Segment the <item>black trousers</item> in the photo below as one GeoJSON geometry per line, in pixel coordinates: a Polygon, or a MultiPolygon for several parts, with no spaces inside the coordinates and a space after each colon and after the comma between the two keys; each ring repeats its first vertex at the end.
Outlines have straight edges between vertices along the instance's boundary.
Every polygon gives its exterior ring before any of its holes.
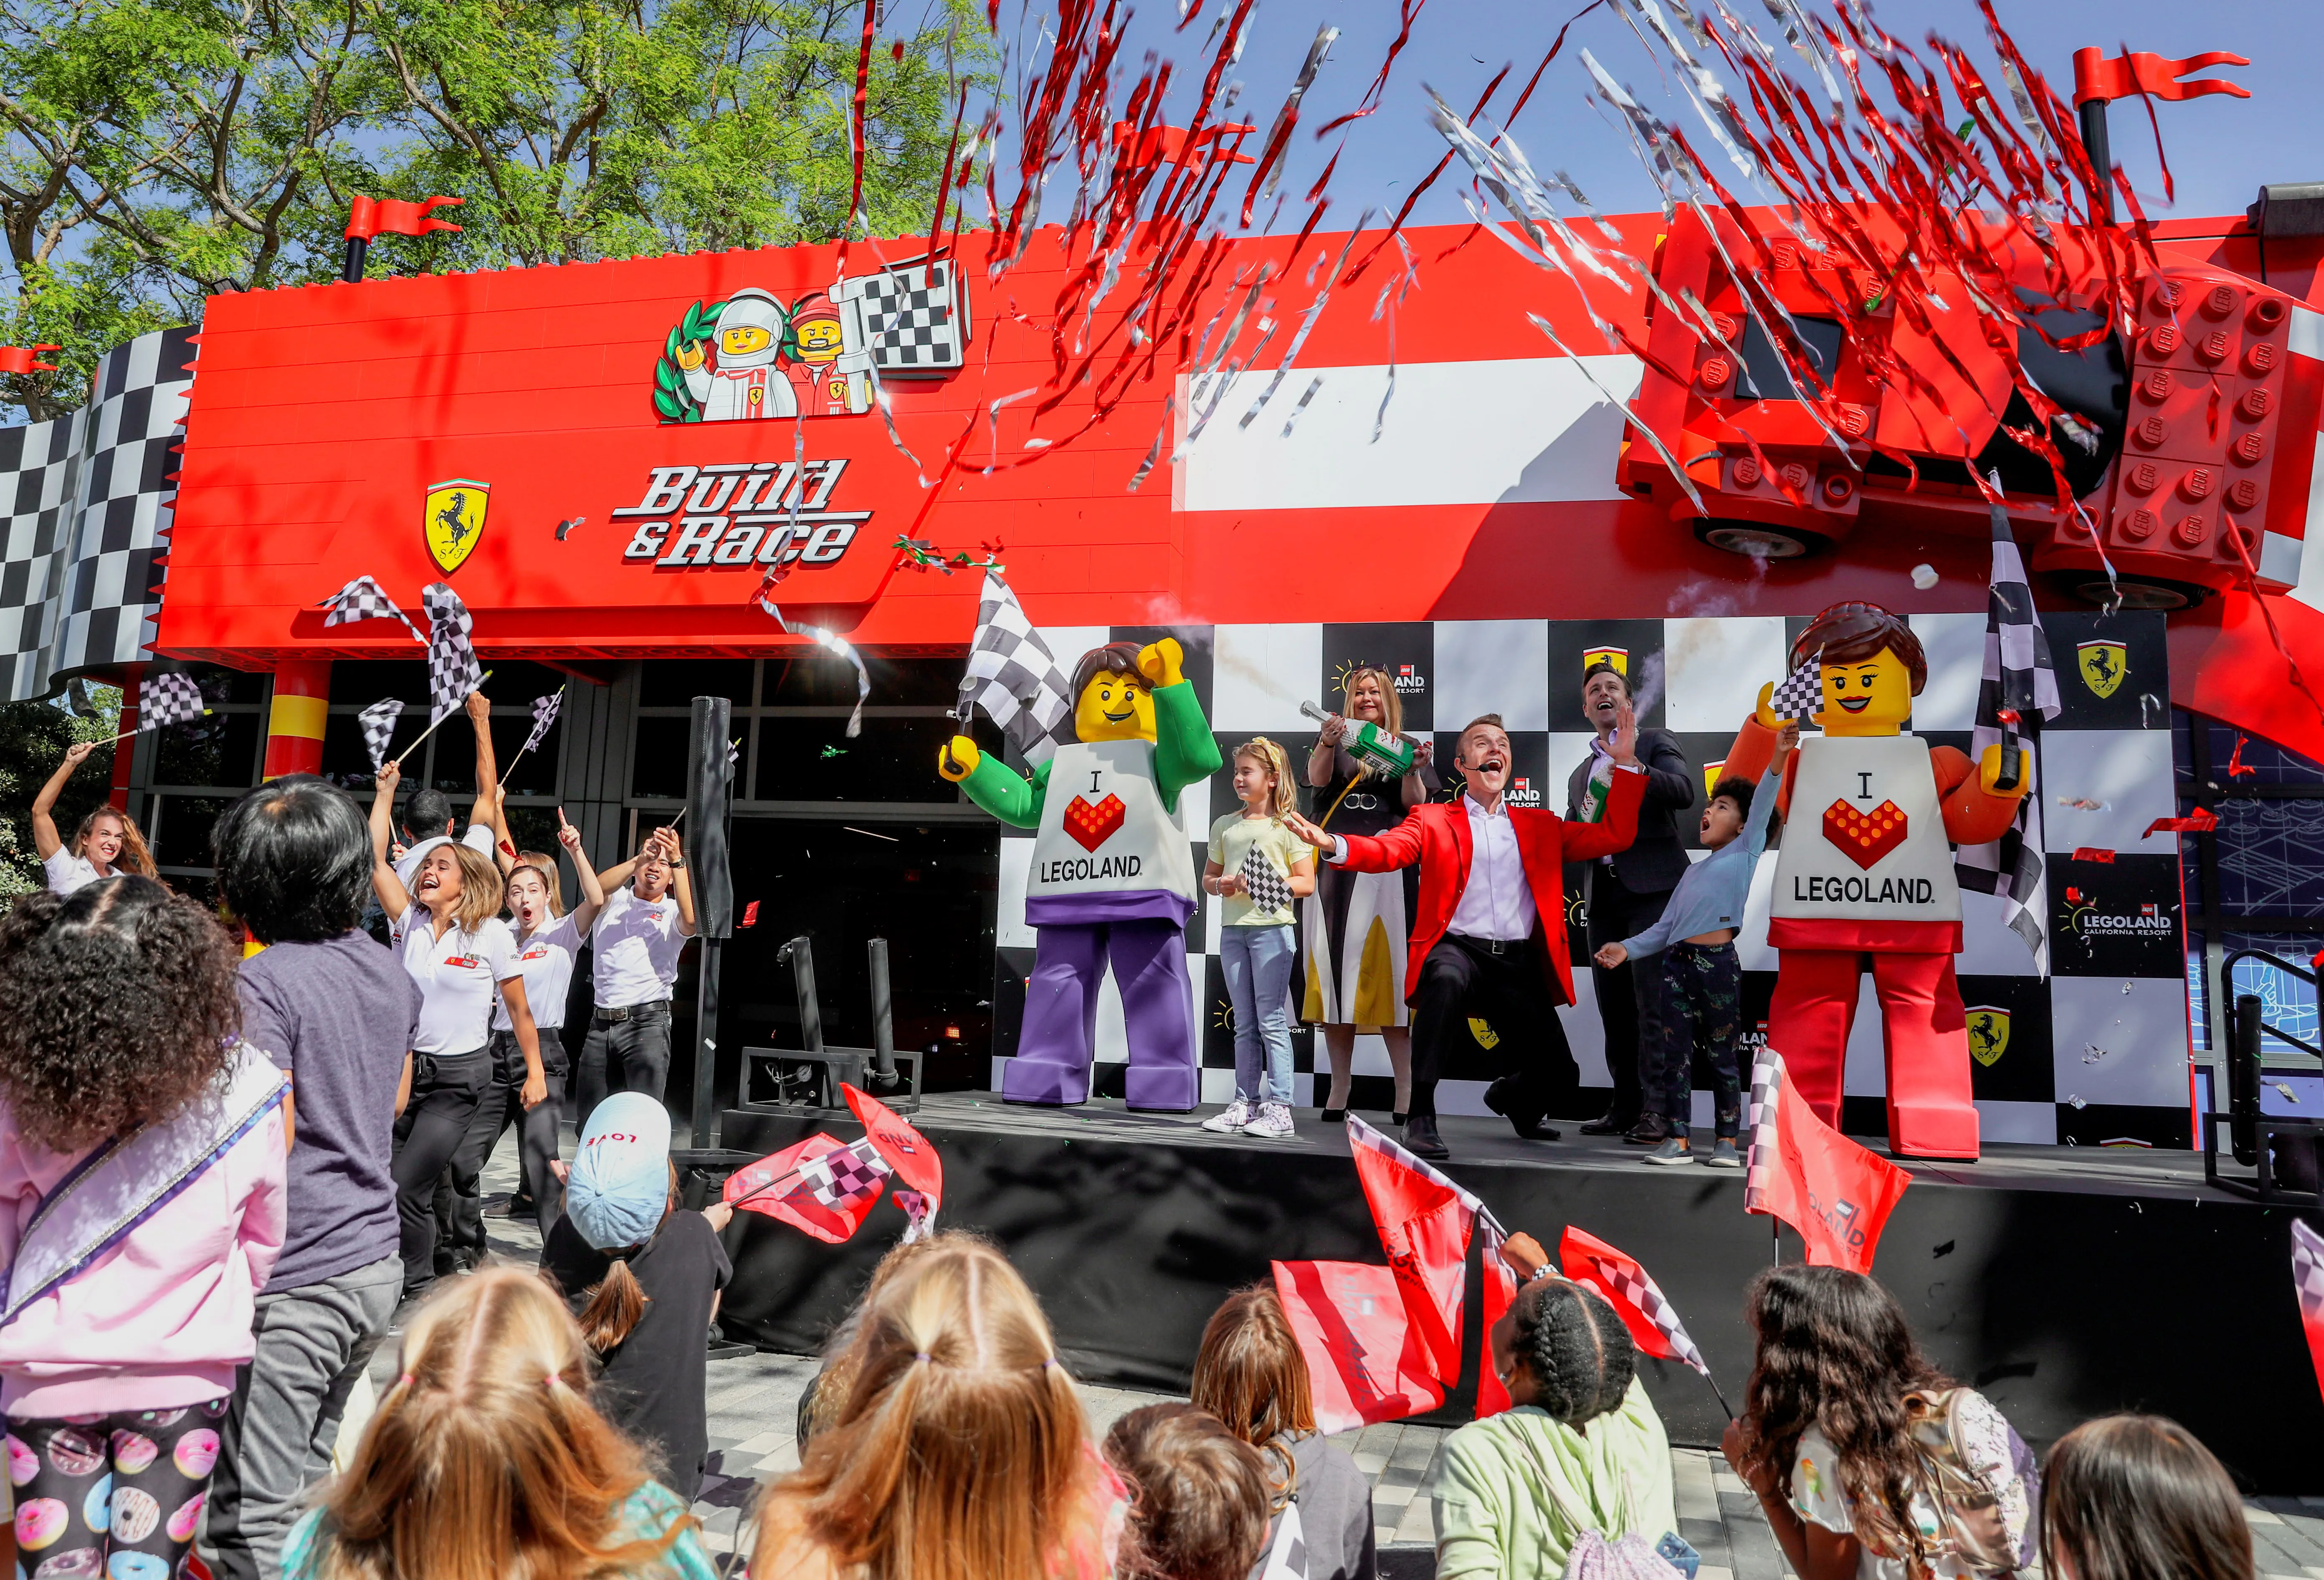
{"type": "Polygon", "coordinates": [[[1512,1117],[1533,1118],[1566,1113],[1579,1086],[1579,1072],[1558,1016],[1560,996],[1550,975],[1543,939],[1538,930],[1528,941],[1503,945],[1498,955],[1489,943],[1448,933],[1431,948],[1424,963],[1412,1015],[1412,1113],[1435,1116],[1435,1091],[1449,1051],[1471,1036],[1468,1022],[1472,1016],[1487,1020],[1502,1039],[1499,1047],[1514,1063],[1515,1099],[1509,1105],[1512,1117]]]}
{"type": "Polygon", "coordinates": [[[624,1021],[606,1021],[602,1011],[595,1012],[573,1075],[578,1107],[576,1119],[586,1126],[588,1115],[612,1091],[641,1091],[659,1101],[662,1098],[671,1056],[671,1005],[665,1001],[630,1007],[624,1021]]]}
{"type": "Polygon", "coordinates": [[[483,1048],[470,1053],[454,1056],[414,1055],[411,1089],[405,1112],[396,1120],[391,1175],[396,1189],[406,1296],[417,1293],[433,1281],[436,1223],[433,1201],[438,1178],[452,1160],[490,1081],[491,1060],[483,1048]]]}
{"type": "Polygon", "coordinates": [[[530,1111],[521,1106],[525,1064],[512,1031],[493,1031],[489,1047],[493,1076],[436,1192],[438,1236],[453,1248],[480,1254],[486,1249],[481,1206],[481,1172],[508,1126],[521,1123],[520,1152],[521,1186],[531,1200],[544,1242],[561,1207],[561,1190],[549,1165],[557,1156],[567,1065],[557,1029],[537,1030],[548,1096],[530,1111]]]}
{"type": "MultiPolygon", "coordinates": [[[[1597,1007],[1603,1029],[1606,1061],[1615,1086],[1611,1113],[1628,1125],[1647,1106],[1641,1079],[1641,1049],[1659,1049],[1662,958],[1659,955],[1632,957],[1611,970],[1591,966],[1597,1007]]],[[[1591,866],[1587,938],[1592,954],[1605,943],[1619,942],[1645,929],[1660,918],[1674,891],[1633,893],[1603,864],[1591,866]]]]}

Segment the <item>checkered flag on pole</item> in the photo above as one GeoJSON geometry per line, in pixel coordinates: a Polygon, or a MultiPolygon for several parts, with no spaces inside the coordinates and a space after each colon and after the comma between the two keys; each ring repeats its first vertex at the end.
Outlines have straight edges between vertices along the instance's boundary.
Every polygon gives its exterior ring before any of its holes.
{"type": "Polygon", "coordinates": [[[208,709],[198,682],[192,676],[180,672],[166,672],[146,676],[139,687],[137,732],[156,729],[198,720],[208,709]]]}
{"type": "Polygon", "coordinates": [[[327,601],[329,611],[324,622],[326,628],[377,618],[392,618],[401,622],[418,642],[425,640],[419,629],[369,574],[355,577],[327,601]]]}
{"type": "Polygon", "coordinates": [[[389,698],[375,703],[361,711],[358,716],[365,746],[376,774],[383,766],[395,727],[405,705],[401,699],[389,698]]]}
{"type": "Polygon", "coordinates": [[[1785,1074],[1781,1055],[1764,1043],[1752,1067],[1748,1115],[1748,1134],[1746,1162],[1745,1203],[1747,1213],[1771,1213],[1769,1181],[1778,1165],[1776,1120],[1785,1074]]]}
{"type": "Polygon", "coordinates": [[[484,676],[471,642],[473,619],[461,599],[447,583],[434,583],[422,591],[423,605],[430,622],[428,659],[431,711],[430,728],[463,707],[467,698],[481,688],[484,676]]]}
{"type": "Polygon", "coordinates": [[[559,715],[563,694],[561,690],[536,698],[533,707],[533,726],[520,753],[529,753],[538,748],[559,715]]]}
{"type": "Polygon", "coordinates": [[[844,1211],[877,1198],[891,1169],[867,1139],[801,1162],[798,1169],[802,1186],[821,1206],[844,1211]]]}
{"type": "Polygon", "coordinates": [[[954,716],[964,727],[970,720],[972,705],[981,705],[1031,764],[1046,762],[1058,745],[1071,741],[1071,685],[998,570],[987,569],[977,626],[954,716]]]}
{"type": "Polygon", "coordinates": [[[1775,690],[1770,707],[1775,716],[1788,720],[1804,720],[1812,716],[1821,702],[1820,652],[1808,655],[1775,690]]]}
{"type": "Polygon", "coordinates": [[[2036,616],[2025,571],[2005,511],[1996,504],[1991,510],[1992,559],[1983,670],[1969,756],[1977,763],[1989,745],[2023,746],[2018,772],[2028,782],[2011,826],[1997,842],[1958,849],[1955,872],[1962,888],[1996,895],[2006,901],[2006,923],[2025,943],[2043,978],[2049,976],[2048,907],[2041,795],[2034,781],[2041,722],[2057,717],[2062,706],[2045,633],[2036,616]]]}
{"type": "Polygon", "coordinates": [[[1605,1297],[1624,1320],[1640,1347],[1651,1354],[1681,1361],[1709,1379],[1711,1371],[1673,1306],[1639,1263],[1601,1240],[1569,1224],[1559,1248],[1564,1275],[1605,1297]]]}

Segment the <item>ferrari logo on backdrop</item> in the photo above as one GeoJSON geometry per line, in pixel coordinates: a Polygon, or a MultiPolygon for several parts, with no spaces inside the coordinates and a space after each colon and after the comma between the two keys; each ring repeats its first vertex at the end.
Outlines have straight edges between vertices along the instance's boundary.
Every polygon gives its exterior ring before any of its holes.
{"type": "Polygon", "coordinates": [[[1706,798],[1714,792],[1726,767],[1724,759],[1704,764],[1703,772],[1706,798]]]}
{"type": "Polygon", "coordinates": [[[2128,673],[2126,644],[2119,641],[2095,640],[2078,643],[2079,668],[2085,683],[2093,694],[2101,699],[2111,698],[2128,673]]]}
{"type": "Polygon", "coordinates": [[[472,479],[455,479],[433,485],[427,494],[423,528],[425,540],[434,563],[447,576],[456,570],[472,553],[485,527],[490,484],[472,479]]]}
{"type": "Polygon", "coordinates": [[[1582,656],[1582,665],[1585,674],[1592,667],[1601,662],[1609,663],[1627,679],[1629,655],[1627,648],[1604,646],[1586,648],[1582,656]]]}
{"type": "Polygon", "coordinates": [[[2005,1008],[1980,1006],[1967,1010],[1966,1018],[1971,1053],[1980,1065],[1991,1067],[2003,1055],[2008,1047],[2012,1013],[2005,1008]]]}

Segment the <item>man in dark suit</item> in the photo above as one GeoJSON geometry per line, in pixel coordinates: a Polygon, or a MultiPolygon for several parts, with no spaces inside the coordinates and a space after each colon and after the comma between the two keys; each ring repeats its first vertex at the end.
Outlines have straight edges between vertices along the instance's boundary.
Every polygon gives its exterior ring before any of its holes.
{"type": "MultiPolygon", "coordinates": [[[[1592,953],[1603,945],[1633,937],[1658,919],[1690,863],[1681,841],[1678,816],[1690,810],[1697,797],[1696,777],[1674,735],[1664,729],[1639,729],[1635,756],[1648,776],[1635,838],[1625,850],[1583,865],[1582,891],[1587,902],[1588,938],[1592,953]]],[[[1592,966],[1593,984],[1615,1094],[1609,1113],[1580,1128],[1587,1135],[1626,1133],[1629,1141],[1653,1146],[1666,1139],[1667,1123],[1659,1113],[1642,1112],[1642,1055],[1659,1053],[1660,955],[1629,959],[1611,970],[1592,966]]],[[[1603,660],[1591,665],[1583,677],[1582,707],[1598,734],[1591,753],[1571,772],[1566,818],[1578,823],[1592,820],[1592,772],[1608,760],[1618,718],[1628,714],[1633,699],[1624,670],[1603,660]]]]}
{"type": "Polygon", "coordinates": [[[1283,822],[1334,864],[1359,872],[1386,872],[1419,864],[1419,897],[1409,942],[1406,1001],[1412,1005],[1412,1088],[1404,1143],[1422,1158],[1448,1156],[1436,1125],[1435,1091],[1450,1049],[1470,1036],[1469,1017],[1483,1015],[1499,1030],[1513,1071],[1489,1086],[1482,1101],[1526,1139],[1556,1140],[1559,1132],[1542,1123],[1579,1087],[1579,1073],[1559,1020],[1558,1007],[1574,1003],[1564,927],[1563,864],[1619,851],[1630,842],[1646,775],[1635,759],[1636,730],[1625,700],[1608,740],[1611,769],[1603,819],[1592,824],[1570,824],[1545,808],[1508,808],[1504,799],[1514,753],[1499,715],[1483,715],[1462,729],[1455,762],[1466,786],[1458,802],[1422,804],[1379,836],[1333,835],[1293,812],[1283,822]]]}

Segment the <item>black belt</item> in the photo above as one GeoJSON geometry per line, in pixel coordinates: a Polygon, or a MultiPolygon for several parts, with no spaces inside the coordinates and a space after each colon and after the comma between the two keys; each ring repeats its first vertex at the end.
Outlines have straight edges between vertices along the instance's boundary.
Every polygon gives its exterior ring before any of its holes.
{"type": "Polygon", "coordinates": [[[666,999],[637,1004],[610,1008],[600,1006],[593,1007],[593,1020],[599,1023],[620,1023],[628,1021],[643,1012],[655,1009],[668,1010],[671,1001],[666,999]]]}
{"type": "Polygon", "coordinates": [[[1449,933],[1450,937],[1456,938],[1467,945],[1496,957],[1505,956],[1524,947],[1531,939],[1490,939],[1456,933],[1449,933]]]}

